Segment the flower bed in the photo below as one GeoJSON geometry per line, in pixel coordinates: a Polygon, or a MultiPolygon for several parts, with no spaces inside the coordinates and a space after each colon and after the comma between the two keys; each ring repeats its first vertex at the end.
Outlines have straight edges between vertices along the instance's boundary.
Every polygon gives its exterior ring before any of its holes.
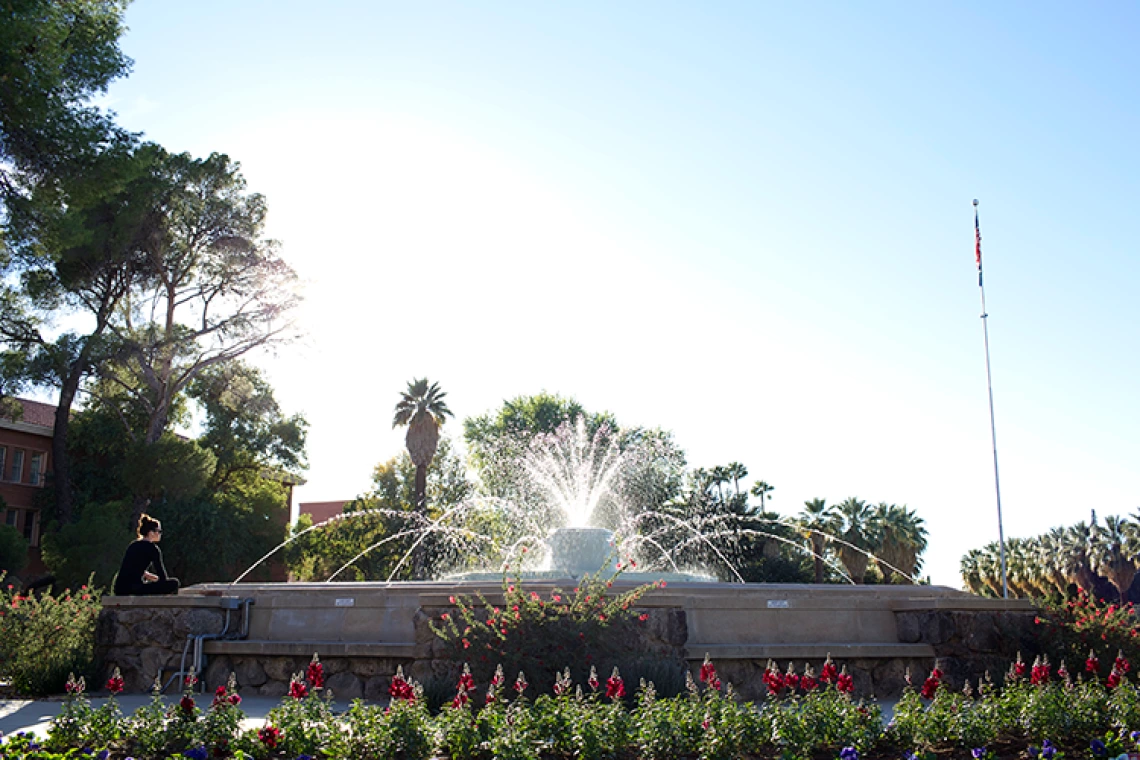
{"type": "Polygon", "coordinates": [[[322,664],[315,656],[305,672],[294,674],[289,693],[260,726],[246,727],[235,680],[217,688],[209,704],[199,704],[190,684],[177,705],[167,706],[156,693],[152,702],[127,717],[114,698],[124,687],[117,674],[105,684],[113,697],[97,709],[90,705],[82,679],[69,679],[66,704],[41,742],[30,736],[10,737],[0,745],[0,759],[51,760],[55,758],[250,758],[259,760],[304,758],[506,760],[554,760],[558,758],[709,758],[837,759],[900,758],[1128,757],[1140,740],[1140,691],[1133,682],[1126,657],[1102,661],[1092,653],[1078,675],[1039,659],[1031,666],[1019,660],[1012,665],[1001,688],[987,680],[959,692],[948,689],[938,668],[905,692],[885,727],[878,704],[852,697],[851,677],[829,660],[820,670],[769,667],[763,677],[770,696],[760,703],[740,702],[707,659],[679,697],[661,698],[652,684],[627,685],[616,668],[604,677],[592,669],[584,683],[572,683],[568,669],[558,677],[549,693],[537,694],[522,672],[509,680],[500,668],[482,685],[465,667],[450,703],[434,716],[427,708],[422,687],[399,672],[390,682],[388,706],[356,701],[346,713],[335,715],[322,664]]]}

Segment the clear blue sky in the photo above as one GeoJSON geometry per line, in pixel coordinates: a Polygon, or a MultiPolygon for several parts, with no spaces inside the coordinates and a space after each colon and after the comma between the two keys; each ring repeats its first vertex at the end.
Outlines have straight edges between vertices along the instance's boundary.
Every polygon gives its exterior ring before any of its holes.
{"type": "Polygon", "coordinates": [[[1138,234],[1140,11],[1135,4],[989,3],[328,3],[135,0],[124,45],[136,67],[106,98],[123,123],[174,150],[226,152],[243,163],[251,188],[268,196],[272,233],[308,284],[304,342],[263,359],[288,411],[303,411],[311,422],[309,482],[300,500],[346,499],[366,490],[372,465],[399,453],[403,437],[390,429],[391,410],[406,381],[425,374],[445,387],[458,418],[487,411],[507,397],[546,389],[615,413],[621,422],[670,428],[698,467],[740,461],[775,487],[773,508],[793,515],[807,498],[905,502],[925,518],[932,533],[926,568],[935,582],[958,585],[957,562],[963,551],[997,538],[970,200],[980,198],[1007,535],[1026,536],[1097,514],[1128,514],[1140,504],[1138,234]]]}

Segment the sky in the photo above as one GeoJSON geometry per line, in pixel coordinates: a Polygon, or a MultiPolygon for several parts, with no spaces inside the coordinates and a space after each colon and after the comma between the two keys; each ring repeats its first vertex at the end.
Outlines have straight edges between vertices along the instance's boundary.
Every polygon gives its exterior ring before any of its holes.
{"type": "Polygon", "coordinates": [[[403,450],[403,431],[391,429],[392,409],[409,380],[425,376],[441,384],[456,418],[443,431],[460,438],[463,418],[491,411],[508,398],[546,390],[613,413],[622,424],[670,429],[693,467],[740,462],[774,487],[770,507],[790,517],[812,498],[906,504],[924,519],[931,535],[924,571],[934,583],[958,586],[961,554],[997,539],[993,459],[971,200],[979,199],[1005,535],[1030,536],[1098,514],[1129,514],[1140,505],[1138,242],[1140,10],[1135,4],[834,2],[434,3],[134,0],[122,46],[135,66],[103,99],[123,124],[174,151],[226,153],[241,163],[250,188],[267,196],[270,233],[304,282],[303,339],[259,358],[286,413],[301,412],[309,422],[307,483],[294,494],[298,502],[353,498],[369,489],[372,468],[403,450]]]}

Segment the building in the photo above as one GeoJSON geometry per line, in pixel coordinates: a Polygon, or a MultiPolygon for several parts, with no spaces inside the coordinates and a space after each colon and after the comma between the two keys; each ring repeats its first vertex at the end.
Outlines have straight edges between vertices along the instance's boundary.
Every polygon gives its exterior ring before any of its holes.
{"type": "Polygon", "coordinates": [[[42,532],[41,515],[42,490],[51,470],[51,448],[56,406],[24,399],[12,399],[22,406],[22,414],[16,419],[0,416],[0,496],[3,500],[3,523],[20,531],[30,546],[28,563],[23,574],[30,577],[44,574],[46,569],[42,562],[40,542],[42,532]]]}
{"type": "Polygon", "coordinates": [[[342,500],[338,501],[310,502],[299,503],[298,508],[299,515],[304,514],[310,515],[314,525],[321,523],[337,515],[343,513],[345,505],[349,504],[351,500],[342,500]]]}

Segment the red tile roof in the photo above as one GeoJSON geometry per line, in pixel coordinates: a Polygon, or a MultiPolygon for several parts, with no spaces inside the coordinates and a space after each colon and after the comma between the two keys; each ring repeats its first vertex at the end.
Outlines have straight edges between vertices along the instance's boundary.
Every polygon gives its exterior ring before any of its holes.
{"type": "Polygon", "coordinates": [[[49,427],[54,427],[55,415],[57,407],[53,405],[25,399],[15,399],[23,406],[23,415],[19,421],[31,424],[49,427]]]}

